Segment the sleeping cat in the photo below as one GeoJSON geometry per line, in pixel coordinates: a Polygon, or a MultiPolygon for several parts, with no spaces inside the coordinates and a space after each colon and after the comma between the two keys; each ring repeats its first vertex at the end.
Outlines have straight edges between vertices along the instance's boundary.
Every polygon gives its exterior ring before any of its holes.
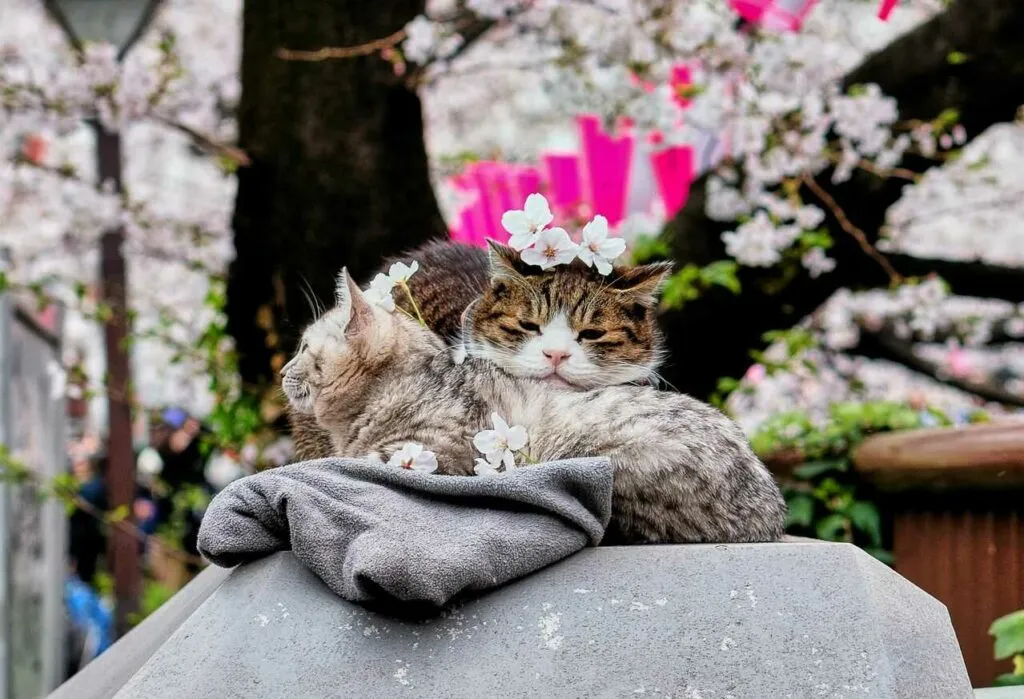
{"type": "MultiPolygon", "coordinates": [[[[344,271],[339,279],[336,305],[306,330],[299,350],[282,371],[284,389],[294,410],[314,417],[330,434],[336,455],[386,459],[407,442],[417,442],[436,454],[440,473],[469,475],[475,459],[472,435],[491,426],[488,417],[492,411],[528,430],[530,456],[541,461],[592,455],[609,457],[615,469],[612,519],[603,543],[772,541],[782,536],[785,506],[777,485],[753,452],[738,426],[714,408],[684,395],[631,384],[576,391],[545,379],[515,376],[472,354],[459,363],[441,338],[400,313],[390,313],[370,304],[344,271]]],[[[518,283],[499,273],[494,283],[518,283]]]]}
{"type": "MultiPolygon", "coordinates": [[[[516,376],[544,376],[582,389],[651,380],[662,358],[662,339],[655,321],[654,308],[657,290],[670,270],[668,263],[616,268],[607,278],[578,262],[546,272],[522,263],[516,251],[493,243],[490,255],[505,278],[492,280],[487,250],[456,243],[433,241],[399,259],[417,261],[421,269],[409,279],[410,288],[429,328],[445,339],[454,340],[466,331],[467,346],[475,355],[495,363],[516,376]]],[[[290,410],[296,461],[333,456],[330,437],[310,416],[290,410]]],[[[411,312],[405,293],[394,292],[396,304],[411,312]]]]}

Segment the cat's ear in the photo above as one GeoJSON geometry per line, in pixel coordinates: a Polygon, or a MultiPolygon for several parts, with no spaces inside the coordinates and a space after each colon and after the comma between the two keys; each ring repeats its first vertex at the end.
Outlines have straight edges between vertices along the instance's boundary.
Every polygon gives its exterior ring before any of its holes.
{"type": "Polygon", "coordinates": [[[628,295],[635,302],[649,308],[655,306],[660,292],[672,270],[673,266],[671,262],[660,262],[650,264],[616,268],[612,274],[616,276],[611,286],[624,295],[628,295]]]}
{"type": "Polygon", "coordinates": [[[508,246],[499,243],[491,239],[487,239],[489,250],[490,273],[492,282],[499,280],[521,280],[530,273],[530,265],[523,262],[519,252],[508,246]]]}
{"type": "Polygon", "coordinates": [[[348,321],[344,333],[349,336],[356,334],[366,328],[373,321],[373,313],[371,305],[345,268],[342,269],[337,278],[336,285],[336,301],[339,308],[347,309],[348,321]]]}

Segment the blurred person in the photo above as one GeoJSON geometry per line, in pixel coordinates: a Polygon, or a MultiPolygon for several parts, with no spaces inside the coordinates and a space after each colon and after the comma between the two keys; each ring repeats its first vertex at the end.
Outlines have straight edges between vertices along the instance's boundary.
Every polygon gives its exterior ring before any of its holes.
{"type": "MultiPolygon", "coordinates": [[[[104,555],[106,547],[106,539],[102,523],[96,516],[76,507],[69,517],[69,557],[73,569],[84,583],[91,584],[95,576],[99,559],[104,555]]],[[[72,461],[72,474],[78,484],[78,495],[86,502],[98,511],[103,512],[107,511],[107,498],[106,487],[103,477],[103,460],[78,453],[72,461]]]]}

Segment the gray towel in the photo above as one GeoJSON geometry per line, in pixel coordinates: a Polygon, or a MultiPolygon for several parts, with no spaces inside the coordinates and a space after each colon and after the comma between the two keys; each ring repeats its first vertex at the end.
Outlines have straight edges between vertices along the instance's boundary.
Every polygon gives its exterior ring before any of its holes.
{"type": "Polygon", "coordinates": [[[494,587],[537,570],[601,540],[611,514],[612,467],[605,458],[567,460],[523,468],[494,477],[438,476],[352,459],[326,459],[293,464],[234,481],[213,499],[202,522],[198,542],[200,552],[218,566],[232,566],[288,548],[338,595],[349,600],[393,599],[442,605],[461,592],[494,587]]]}

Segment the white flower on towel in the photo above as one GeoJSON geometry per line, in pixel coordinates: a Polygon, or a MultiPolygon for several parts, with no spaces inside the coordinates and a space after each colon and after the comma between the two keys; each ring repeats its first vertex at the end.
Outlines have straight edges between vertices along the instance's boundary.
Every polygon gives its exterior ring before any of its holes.
{"type": "Polygon", "coordinates": [[[428,450],[424,450],[422,445],[410,442],[405,444],[402,448],[393,453],[388,463],[389,466],[397,466],[405,469],[430,473],[436,471],[438,465],[435,453],[428,450]]]}
{"type": "Polygon", "coordinates": [[[371,282],[368,288],[364,291],[364,295],[367,300],[389,312],[393,312],[396,307],[392,294],[392,290],[396,284],[389,276],[379,272],[371,282]]]}
{"type": "Polygon", "coordinates": [[[490,415],[494,429],[480,431],[473,437],[473,443],[476,449],[484,454],[487,462],[495,468],[500,464],[504,464],[506,472],[515,467],[515,454],[526,447],[528,443],[528,436],[524,427],[518,425],[510,427],[506,421],[495,412],[490,415]]]}
{"type": "Polygon", "coordinates": [[[522,210],[511,210],[504,213],[501,219],[501,225],[511,236],[508,242],[513,249],[521,251],[533,245],[537,240],[538,236],[554,218],[547,201],[543,195],[536,193],[528,195],[522,210]]]}
{"type": "Polygon", "coordinates": [[[395,262],[389,267],[388,278],[392,281],[394,285],[400,285],[406,283],[409,279],[418,269],[418,262],[414,260],[409,266],[402,262],[395,262]]]}
{"type": "Polygon", "coordinates": [[[492,476],[499,475],[499,472],[496,466],[492,464],[485,459],[481,458],[477,458],[475,461],[474,471],[475,475],[482,476],[492,476]]]}

